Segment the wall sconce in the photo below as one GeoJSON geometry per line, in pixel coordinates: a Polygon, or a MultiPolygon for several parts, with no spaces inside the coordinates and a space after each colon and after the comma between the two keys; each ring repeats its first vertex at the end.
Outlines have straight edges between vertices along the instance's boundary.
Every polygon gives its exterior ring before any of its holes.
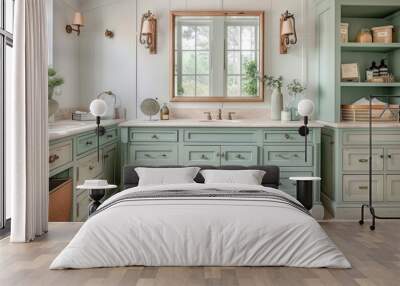
{"type": "Polygon", "coordinates": [[[146,45],[144,46],[149,49],[151,55],[152,54],[156,54],[157,50],[156,51],[157,33],[157,20],[153,13],[149,10],[148,12],[142,15],[141,23],[139,40],[142,45],[146,45]]]}
{"type": "Polygon", "coordinates": [[[106,29],[105,33],[105,37],[111,38],[110,39],[114,37],[114,32],[110,30],[106,29]]]}
{"type": "Polygon", "coordinates": [[[66,28],[66,32],[68,33],[72,33],[73,31],[77,32],[78,37],[80,34],[80,27],[84,26],[84,19],[81,13],[80,12],[76,12],[74,16],[73,22],[71,25],[67,25],[66,28]],[[77,28],[73,28],[74,25],[77,28]]]}
{"type": "Polygon", "coordinates": [[[280,22],[280,53],[283,54],[287,54],[288,47],[291,45],[295,45],[297,42],[297,38],[295,20],[295,16],[287,11],[285,13],[281,15],[280,22]]]}

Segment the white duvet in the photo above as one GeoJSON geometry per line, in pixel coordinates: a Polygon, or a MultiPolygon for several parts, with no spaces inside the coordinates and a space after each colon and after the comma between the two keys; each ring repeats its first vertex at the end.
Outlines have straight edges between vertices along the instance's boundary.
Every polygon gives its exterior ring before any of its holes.
{"type": "MultiPolygon", "coordinates": [[[[209,198],[188,198],[182,199],[153,199],[137,201],[127,201],[116,204],[89,218],[69,244],[51,264],[50,269],[108,267],[135,265],[156,266],[279,266],[349,268],[350,264],[320,226],[312,217],[289,205],[255,199],[209,198]]],[[[198,190],[213,188],[235,190],[264,190],[284,195],[281,191],[260,186],[217,184],[210,185],[198,184],[187,184],[131,188],[119,193],[102,204],[101,208],[111,203],[120,197],[129,193],[152,190],[198,190]]]]}

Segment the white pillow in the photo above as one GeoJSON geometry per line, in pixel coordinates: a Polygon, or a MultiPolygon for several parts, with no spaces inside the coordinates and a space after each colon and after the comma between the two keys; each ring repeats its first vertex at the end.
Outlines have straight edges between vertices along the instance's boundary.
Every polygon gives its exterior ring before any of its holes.
{"type": "Polygon", "coordinates": [[[161,185],[172,184],[176,184],[195,183],[194,180],[200,169],[201,168],[195,167],[173,168],[154,168],[137,167],[135,170],[139,177],[139,181],[138,186],[161,185]]]}
{"type": "Polygon", "coordinates": [[[246,184],[249,185],[261,185],[264,176],[266,172],[261,170],[221,170],[205,169],[200,172],[205,180],[205,184],[220,183],[246,184]]]}

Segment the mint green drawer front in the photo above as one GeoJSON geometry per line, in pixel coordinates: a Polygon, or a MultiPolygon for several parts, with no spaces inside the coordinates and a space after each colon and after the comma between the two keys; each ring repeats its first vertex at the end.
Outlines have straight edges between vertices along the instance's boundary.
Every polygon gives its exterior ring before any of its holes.
{"type": "Polygon", "coordinates": [[[280,176],[281,176],[279,189],[290,195],[294,197],[296,197],[296,182],[294,181],[289,180],[290,177],[299,176],[311,176],[314,174],[311,172],[281,172],[280,176]]]}
{"type": "Polygon", "coordinates": [[[106,129],[106,133],[102,136],[100,138],[100,144],[106,144],[115,140],[118,138],[118,129],[116,128],[112,128],[114,129],[106,129]]]}
{"type": "Polygon", "coordinates": [[[222,142],[233,143],[252,143],[257,141],[257,133],[254,131],[230,131],[229,129],[225,129],[220,131],[210,130],[184,130],[184,138],[185,142],[199,142],[197,143],[205,142],[224,143],[222,142]]]}
{"type": "Polygon", "coordinates": [[[219,166],[221,161],[220,156],[220,146],[193,146],[189,145],[183,147],[183,165],[208,165],[219,166]]]}
{"type": "Polygon", "coordinates": [[[305,161],[305,153],[304,146],[293,146],[288,145],[284,146],[264,146],[264,164],[268,165],[287,166],[312,166],[313,162],[313,154],[312,150],[313,150],[312,146],[308,146],[307,153],[307,161],[305,161]]]}
{"type": "MultiPolygon", "coordinates": [[[[368,130],[364,131],[352,130],[347,130],[343,132],[343,137],[342,141],[344,145],[354,145],[352,144],[361,145],[369,145],[369,135],[368,130]]],[[[393,144],[397,145],[400,141],[400,132],[394,130],[392,131],[383,131],[375,129],[373,133],[373,144],[376,145],[385,144],[390,145],[388,144],[393,144]]]]}
{"type": "Polygon", "coordinates": [[[83,135],[78,137],[77,140],[77,154],[79,155],[91,150],[97,147],[97,136],[94,132],[93,134],[87,135],[83,135]]]}
{"type": "Polygon", "coordinates": [[[174,165],[178,163],[177,145],[173,144],[153,145],[135,145],[131,144],[129,147],[129,163],[139,166],[149,166],[174,165]]]}
{"type": "Polygon", "coordinates": [[[129,140],[133,142],[177,142],[178,140],[178,131],[176,130],[144,130],[132,129],[134,130],[130,130],[129,136],[129,140]]]}
{"type": "Polygon", "coordinates": [[[221,165],[225,166],[234,165],[245,166],[258,165],[258,146],[221,146],[221,165]]]}
{"type": "MultiPolygon", "coordinates": [[[[284,130],[286,131],[280,130],[282,131],[265,131],[264,134],[264,142],[275,143],[275,142],[290,143],[299,143],[304,142],[305,138],[300,135],[297,130],[284,130]]],[[[311,130],[308,136],[308,140],[312,140],[312,132],[311,130]]]]}

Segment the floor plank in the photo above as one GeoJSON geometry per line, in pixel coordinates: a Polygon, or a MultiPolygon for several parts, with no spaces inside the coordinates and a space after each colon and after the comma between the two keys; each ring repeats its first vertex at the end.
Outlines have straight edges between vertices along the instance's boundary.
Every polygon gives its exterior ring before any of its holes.
{"type": "Polygon", "coordinates": [[[353,268],[348,270],[338,269],[312,269],[277,267],[134,267],[99,269],[49,271],[48,267],[57,254],[62,250],[80,228],[81,223],[51,223],[48,234],[29,244],[10,244],[7,238],[0,240],[0,286],[37,285],[64,285],[68,286],[77,285],[89,286],[94,285],[174,286],[218,286],[222,285],[233,286],[299,285],[309,286],[332,285],[361,286],[383,286],[399,285],[398,278],[400,271],[400,221],[387,221],[378,223],[376,232],[369,231],[368,225],[360,226],[355,222],[326,222],[320,223],[331,238],[345,254],[352,264],[353,268]]]}

